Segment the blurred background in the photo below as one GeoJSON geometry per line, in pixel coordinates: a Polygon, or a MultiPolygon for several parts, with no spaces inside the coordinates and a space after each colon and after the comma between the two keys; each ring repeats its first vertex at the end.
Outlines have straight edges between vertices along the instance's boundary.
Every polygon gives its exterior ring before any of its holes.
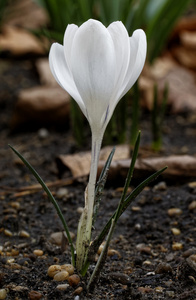
{"type": "MultiPolygon", "coordinates": [[[[99,19],[106,27],[113,21],[120,20],[124,23],[130,35],[136,28],[143,28],[147,35],[148,51],[146,63],[138,82],[119,104],[105,134],[104,144],[126,143],[133,145],[138,129],[142,129],[143,135],[142,143],[148,145],[152,150],[159,151],[164,148],[168,149],[176,139],[177,145],[175,151],[186,153],[186,141],[178,142],[176,131],[184,124],[188,122],[193,128],[189,133],[195,139],[196,104],[196,2],[192,0],[89,0],[0,0],[0,128],[1,134],[13,136],[23,132],[39,132],[41,138],[53,131],[57,133],[62,132],[68,133],[74,147],[89,145],[88,141],[90,133],[87,123],[74,101],[70,99],[69,95],[58,86],[50,72],[48,62],[48,54],[51,44],[55,41],[62,43],[65,29],[68,24],[73,23],[79,25],[90,18],[99,19]]],[[[187,136],[187,142],[191,137],[187,136]]]]}

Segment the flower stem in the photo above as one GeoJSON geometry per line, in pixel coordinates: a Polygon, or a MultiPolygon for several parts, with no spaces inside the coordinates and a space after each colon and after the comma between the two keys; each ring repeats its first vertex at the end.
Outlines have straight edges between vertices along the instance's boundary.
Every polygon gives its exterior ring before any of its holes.
{"type": "Polygon", "coordinates": [[[76,255],[77,253],[76,262],[76,266],[79,272],[82,270],[86,262],[89,247],[91,238],[92,224],[94,208],[95,191],[95,187],[96,181],[99,156],[101,145],[102,139],[102,135],[97,135],[92,133],[92,139],[91,162],[91,166],[90,170],[89,181],[85,193],[85,206],[79,222],[78,227],[76,246],[76,255]]]}

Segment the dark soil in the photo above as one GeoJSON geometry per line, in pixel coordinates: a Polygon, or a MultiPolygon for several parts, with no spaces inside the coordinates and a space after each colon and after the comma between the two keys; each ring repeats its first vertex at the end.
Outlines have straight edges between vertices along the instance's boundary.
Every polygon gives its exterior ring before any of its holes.
{"type": "MultiPolygon", "coordinates": [[[[76,293],[77,287],[68,287],[65,291],[61,291],[56,288],[61,282],[56,282],[47,275],[48,267],[53,264],[61,264],[70,263],[70,250],[68,246],[63,248],[50,243],[50,237],[51,233],[62,231],[62,226],[52,205],[42,190],[25,191],[22,187],[36,184],[35,180],[26,168],[6,145],[12,144],[30,161],[46,182],[56,182],[59,178],[59,172],[56,163],[56,157],[60,154],[73,153],[78,149],[73,139],[71,130],[61,131],[55,130],[54,126],[48,129],[49,134],[44,139],[40,137],[39,131],[28,131],[11,133],[9,125],[19,89],[39,85],[38,76],[34,68],[33,62],[26,60],[11,61],[2,58],[0,62],[1,67],[0,98],[0,213],[0,289],[7,289],[7,299],[59,299],[179,299],[196,300],[196,268],[194,262],[190,264],[190,256],[196,253],[196,219],[195,210],[190,209],[190,204],[196,200],[196,187],[189,184],[196,179],[190,178],[187,183],[183,179],[179,182],[173,178],[171,182],[163,176],[144,190],[120,219],[110,247],[118,252],[108,257],[103,270],[93,292],[87,295],[85,289],[88,277],[81,279],[79,286],[83,286],[83,292],[77,298],[76,293]],[[171,208],[177,208],[182,210],[180,215],[169,216],[167,210],[171,208]],[[32,252],[36,249],[43,250],[43,256],[37,256],[32,252]],[[22,229],[29,233],[29,237],[20,237],[22,229]],[[178,236],[172,232],[172,228],[180,229],[178,236]],[[39,292],[34,295],[32,291],[39,292]]],[[[167,114],[164,124],[164,133],[162,154],[178,154],[187,153],[192,155],[196,153],[196,146],[195,139],[196,127],[194,119],[191,114],[177,115],[167,114]]],[[[61,207],[70,230],[75,234],[79,217],[78,208],[83,206],[84,201],[83,196],[87,178],[77,181],[73,180],[68,184],[63,183],[63,179],[70,178],[71,174],[67,170],[60,179],[60,183],[51,189],[61,207]],[[58,197],[59,191],[63,187],[67,189],[64,197],[58,197]]],[[[107,221],[116,208],[120,197],[119,189],[121,184],[109,182],[103,196],[95,231],[98,232],[107,221]]],[[[150,117],[148,113],[143,110],[141,118],[142,139],[141,146],[149,146],[151,142],[150,117]]],[[[90,139],[87,139],[86,149],[90,149],[90,139]]],[[[116,180],[121,183],[121,178],[116,180]]]]}

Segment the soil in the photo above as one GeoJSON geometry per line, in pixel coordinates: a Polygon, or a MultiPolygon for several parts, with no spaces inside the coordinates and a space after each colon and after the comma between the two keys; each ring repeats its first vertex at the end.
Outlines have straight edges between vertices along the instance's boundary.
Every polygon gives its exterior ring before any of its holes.
{"type": "MultiPolygon", "coordinates": [[[[62,231],[62,226],[53,207],[42,190],[23,188],[36,184],[35,180],[26,168],[6,145],[12,144],[28,159],[45,181],[55,183],[51,189],[61,207],[71,232],[76,233],[79,216],[79,208],[83,206],[84,201],[83,196],[87,178],[79,180],[73,180],[68,170],[60,177],[55,158],[60,154],[73,153],[79,150],[73,138],[71,129],[59,130],[52,126],[48,129],[45,138],[41,135],[39,130],[32,131],[27,128],[22,132],[11,132],[9,126],[19,90],[39,84],[39,79],[34,67],[34,60],[26,58],[14,61],[10,58],[1,57],[0,104],[0,236],[0,289],[6,289],[7,293],[6,299],[46,299],[50,300],[61,299],[183,299],[191,300],[196,299],[196,265],[195,261],[196,249],[196,219],[195,210],[191,207],[196,199],[196,184],[189,184],[196,180],[191,177],[188,181],[168,180],[163,176],[159,178],[140,194],[129,209],[123,214],[118,223],[110,248],[115,250],[112,255],[107,257],[106,263],[93,291],[87,294],[85,289],[89,274],[75,287],[69,286],[63,291],[56,287],[63,282],[55,281],[47,275],[48,267],[53,264],[61,264],[70,263],[70,249],[68,245],[58,246],[50,241],[51,233],[62,231]],[[33,250],[43,250],[43,255],[39,256],[35,254],[33,250]],[[176,208],[174,215],[169,215],[168,210],[172,208],[176,208]],[[80,286],[84,289],[79,295],[77,290],[80,286]],[[71,178],[69,182],[65,182],[65,178],[71,178]],[[63,187],[64,194],[60,196],[63,187]],[[24,231],[29,234],[20,234],[24,231]]],[[[191,114],[172,115],[168,113],[164,122],[163,146],[162,155],[185,153],[193,155],[196,153],[196,146],[195,139],[196,127],[191,114]]],[[[95,232],[99,231],[117,207],[120,195],[121,179],[114,183],[109,181],[104,192],[96,225],[95,232]]],[[[150,114],[143,110],[141,114],[141,128],[142,134],[141,149],[151,144],[150,124],[150,114]]],[[[90,149],[90,137],[85,145],[81,150],[90,149]]]]}

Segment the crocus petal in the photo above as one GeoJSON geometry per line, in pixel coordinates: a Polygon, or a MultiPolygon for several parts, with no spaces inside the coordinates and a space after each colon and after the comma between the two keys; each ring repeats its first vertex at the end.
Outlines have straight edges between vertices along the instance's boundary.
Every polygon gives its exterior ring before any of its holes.
{"type": "Polygon", "coordinates": [[[116,78],[115,59],[115,52],[112,38],[105,26],[100,21],[90,20],[80,26],[75,34],[72,45],[71,62],[71,68],[74,81],[88,111],[88,118],[91,126],[100,126],[100,120],[107,108],[114,88],[116,78]]]}
{"type": "Polygon", "coordinates": [[[80,107],[85,116],[86,112],[85,107],[83,101],[78,92],[72,77],[69,70],[65,59],[63,46],[57,43],[54,43],[51,47],[49,55],[49,62],[52,73],[56,80],[63,89],[64,89],[73,97],[80,107]]]}
{"type": "Polygon", "coordinates": [[[143,30],[139,29],[135,30],[133,34],[130,38],[130,59],[128,68],[126,76],[124,80],[124,86],[122,87],[122,91],[120,97],[121,98],[123,97],[134,84],[138,78],[144,66],[146,55],[147,47],[146,36],[143,30]]]}
{"type": "MultiPolygon", "coordinates": [[[[123,82],[129,65],[130,55],[130,45],[128,32],[122,22],[118,21],[114,22],[109,25],[108,30],[113,40],[116,58],[116,71],[117,75],[115,87],[113,94],[116,95],[118,90],[121,88],[122,82],[123,82]]],[[[113,99],[110,100],[113,101],[113,99]]]]}
{"type": "Polygon", "coordinates": [[[69,69],[71,69],[70,62],[72,47],[73,39],[77,30],[78,30],[78,26],[74,24],[69,24],[71,25],[68,25],[65,31],[63,44],[64,46],[64,52],[66,61],[69,69]]]}
{"type": "Polygon", "coordinates": [[[134,31],[133,35],[129,38],[130,50],[129,64],[127,70],[125,77],[121,85],[111,103],[110,108],[110,112],[108,118],[110,118],[116,106],[119,101],[131,88],[134,84],[138,78],[143,68],[145,62],[146,54],[147,49],[146,36],[143,30],[139,29],[134,31]]]}

